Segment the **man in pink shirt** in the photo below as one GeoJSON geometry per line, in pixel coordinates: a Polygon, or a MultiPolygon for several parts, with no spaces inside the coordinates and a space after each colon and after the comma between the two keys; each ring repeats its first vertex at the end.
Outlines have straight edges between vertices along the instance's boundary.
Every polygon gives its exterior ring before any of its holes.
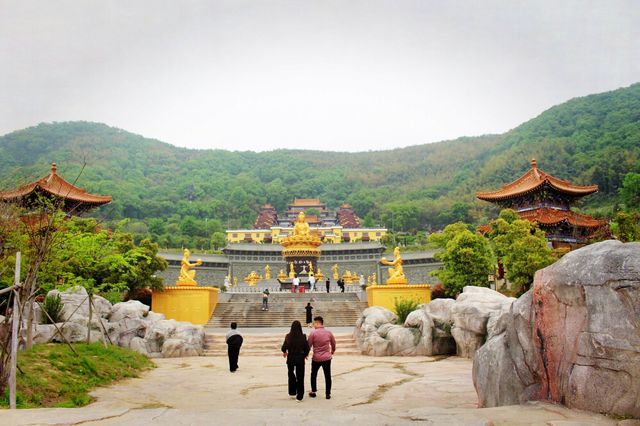
{"type": "Polygon", "coordinates": [[[310,397],[316,397],[317,385],[317,375],[320,367],[322,367],[325,379],[326,399],[330,399],[332,382],[331,377],[331,360],[336,348],[336,343],[334,335],[329,331],[324,328],[322,316],[315,316],[313,323],[314,330],[310,334],[308,340],[309,345],[313,350],[311,374],[311,391],[309,394],[310,397]]]}

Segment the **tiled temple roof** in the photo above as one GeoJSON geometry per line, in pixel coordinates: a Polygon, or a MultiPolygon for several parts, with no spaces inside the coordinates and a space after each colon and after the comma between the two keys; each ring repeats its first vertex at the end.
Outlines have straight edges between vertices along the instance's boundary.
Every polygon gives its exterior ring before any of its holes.
{"type": "Polygon", "coordinates": [[[551,226],[566,222],[575,227],[594,228],[600,227],[606,225],[606,221],[595,219],[593,217],[566,210],[560,210],[549,208],[540,208],[527,211],[518,212],[521,218],[547,226],[551,226]]]}
{"type": "Polygon", "coordinates": [[[0,192],[0,199],[8,201],[13,201],[27,197],[36,192],[41,192],[49,194],[53,196],[77,202],[96,205],[101,205],[106,204],[112,201],[112,197],[87,193],[84,189],[76,186],[70,183],[57,174],[57,164],[53,163],[49,174],[34,182],[23,185],[12,191],[0,192]]]}
{"type": "Polygon", "coordinates": [[[338,223],[345,228],[360,228],[360,221],[358,217],[353,210],[350,204],[345,204],[341,205],[337,212],[338,223]]]}
{"type": "Polygon", "coordinates": [[[511,183],[503,185],[501,189],[494,191],[476,193],[477,198],[487,201],[498,201],[513,198],[537,191],[546,184],[558,192],[574,196],[583,196],[598,192],[598,185],[582,186],[574,185],[567,181],[552,176],[537,168],[536,159],[531,161],[531,169],[518,179],[511,183]]]}
{"type": "Polygon", "coordinates": [[[274,207],[270,204],[266,204],[262,206],[257,218],[256,219],[253,226],[254,229],[267,229],[273,226],[277,225],[277,213],[274,207]]]}

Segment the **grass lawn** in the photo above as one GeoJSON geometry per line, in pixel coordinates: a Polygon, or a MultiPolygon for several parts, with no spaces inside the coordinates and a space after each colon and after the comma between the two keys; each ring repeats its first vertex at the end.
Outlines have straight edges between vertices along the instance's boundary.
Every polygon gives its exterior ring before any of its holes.
{"type": "MultiPolygon", "coordinates": [[[[24,373],[17,372],[17,407],[22,408],[51,407],[74,407],[86,405],[92,401],[89,391],[98,386],[109,384],[124,378],[136,377],[142,372],[155,366],[151,360],[136,352],[109,344],[106,349],[102,343],[84,344],[77,343],[73,346],[80,356],[76,356],[66,344],[46,344],[34,345],[31,351],[18,352],[18,364],[24,373]]],[[[8,408],[8,387],[0,400],[0,406],[8,408]]]]}

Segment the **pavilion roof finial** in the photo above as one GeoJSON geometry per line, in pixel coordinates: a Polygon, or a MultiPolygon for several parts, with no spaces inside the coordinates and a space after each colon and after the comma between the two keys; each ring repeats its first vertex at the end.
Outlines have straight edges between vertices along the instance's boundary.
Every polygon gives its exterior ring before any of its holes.
{"type": "Polygon", "coordinates": [[[51,171],[54,175],[55,174],[57,173],[57,165],[54,161],[54,163],[52,163],[51,167],[51,171]]]}
{"type": "Polygon", "coordinates": [[[531,167],[534,169],[538,168],[537,167],[537,162],[535,158],[532,158],[531,163],[531,167]]]}

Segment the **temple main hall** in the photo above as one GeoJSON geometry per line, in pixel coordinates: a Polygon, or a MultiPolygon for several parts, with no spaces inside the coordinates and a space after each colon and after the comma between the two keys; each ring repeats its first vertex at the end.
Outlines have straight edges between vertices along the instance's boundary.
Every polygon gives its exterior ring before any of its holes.
{"type": "Polygon", "coordinates": [[[261,207],[252,229],[238,229],[226,231],[227,241],[231,243],[267,243],[280,244],[284,238],[291,234],[295,220],[300,212],[306,212],[306,220],[312,231],[321,239],[324,244],[339,243],[380,241],[387,233],[387,228],[362,228],[360,219],[350,205],[345,203],[334,211],[328,209],[326,204],[315,198],[295,198],[292,203],[288,204],[287,210],[279,214],[271,204],[266,204],[261,207]],[[316,214],[307,213],[312,212],[316,214]]]}

